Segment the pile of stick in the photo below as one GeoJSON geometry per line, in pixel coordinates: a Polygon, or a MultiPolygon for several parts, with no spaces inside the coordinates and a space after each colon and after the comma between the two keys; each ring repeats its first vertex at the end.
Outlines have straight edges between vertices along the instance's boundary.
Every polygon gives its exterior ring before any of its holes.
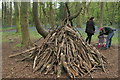
{"type": "Polygon", "coordinates": [[[28,52],[28,56],[27,56],[19,61],[28,60],[32,59],[33,61],[33,68],[34,72],[36,71],[40,71],[40,73],[49,74],[57,74],[57,77],[60,77],[62,73],[67,72],[70,78],[83,77],[89,74],[91,74],[91,71],[95,70],[93,69],[101,68],[104,72],[105,70],[104,66],[105,62],[105,57],[100,53],[99,52],[96,48],[91,45],[87,44],[83,39],[82,36],[79,35],[77,31],[72,28],[71,26],[65,25],[49,33],[45,39],[41,46],[38,46],[34,47],[29,50],[17,54],[11,55],[8,57],[12,57],[28,52]]]}

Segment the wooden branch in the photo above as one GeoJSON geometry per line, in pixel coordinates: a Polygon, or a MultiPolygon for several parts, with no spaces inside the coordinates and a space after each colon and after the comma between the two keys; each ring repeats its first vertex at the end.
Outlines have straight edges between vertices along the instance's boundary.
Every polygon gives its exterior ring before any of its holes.
{"type": "MultiPolygon", "coordinates": [[[[31,48],[20,53],[13,54],[8,57],[10,58],[23,54],[31,51],[35,49],[36,49],[36,47],[32,47],[34,48],[31,48]]],[[[38,47],[40,47],[39,45],[38,47]]]]}
{"type": "Polygon", "coordinates": [[[68,2],[65,2],[65,7],[67,11],[67,16],[66,20],[64,21],[67,23],[67,18],[68,18],[68,19],[70,22],[71,26],[73,26],[73,24],[72,20],[69,19],[68,16],[69,18],[71,16],[70,11],[68,6],[68,2]]]}

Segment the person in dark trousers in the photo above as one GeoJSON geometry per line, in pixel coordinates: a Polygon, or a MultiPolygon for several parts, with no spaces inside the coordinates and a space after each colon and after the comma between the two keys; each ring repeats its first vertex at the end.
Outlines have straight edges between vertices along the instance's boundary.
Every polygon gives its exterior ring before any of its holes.
{"type": "Polygon", "coordinates": [[[95,31],[94,21],[94,17],[92,17],[87,21],[86,26],[86,30],[85,31],[87,34],[86,43],[88,40],[89,45],[91,42],[92,35],[94,35],[95,31]]]}
{"type": "Polygon", "coordinates": [[[101,34],[104,35],[108,35],[106,39],[106,44],[104,49],[106,49],[110,48],[112,42],[112,38],[114,34],[114,31],[116,31],[116,29],[113,29],[109,27],[105,27],[101,28],[101,34]]]}

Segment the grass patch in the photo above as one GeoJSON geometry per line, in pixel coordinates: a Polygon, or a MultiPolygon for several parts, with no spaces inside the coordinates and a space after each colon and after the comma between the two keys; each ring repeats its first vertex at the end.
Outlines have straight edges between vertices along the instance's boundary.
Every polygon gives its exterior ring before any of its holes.
{"type": "Polygon", "coordinates": [[[4,27],[0,28],[0,30],[9,30],[16,29],[16,27],[4,27]]]}
{"type": "MultiPolygon", "coordinates": [[[[11,32],[0,32],[0,35],[2,35],[1,38],[2,36],[1,41],[2,42],[10,42],[12,38],[13,39],[20,39],[21,37],[21,33],[11,32]]],[[[30,30],[29,34],[30,32],[30,38],[33,39],[38,39],[42,37],[37,31],[34,31],[30,30]]]]}
{"type": "Polygon", "coordinates": [[[21,34],[22,33],[10,32],[2,32],[2,35],[5,36],[20,36],[21,34]]]}
{"type": "Polygon", "coordinates": [[[30,38],[33,39],[38,39],[42,37],[37,31],[34,31],[30,30],[30,38]]]}
{"type": "Polygon", "coordinates": [[[113,36],[112,41],[113,44],[118,44],[119,43],[118,38],[113,36]]]}
{"type": "Polygon", "coordinates": [[[14,39],[18,39],[22,36],[21,35],[20,33],[12,32],[2,32],[2,42],[9,42],[14,39]]]}

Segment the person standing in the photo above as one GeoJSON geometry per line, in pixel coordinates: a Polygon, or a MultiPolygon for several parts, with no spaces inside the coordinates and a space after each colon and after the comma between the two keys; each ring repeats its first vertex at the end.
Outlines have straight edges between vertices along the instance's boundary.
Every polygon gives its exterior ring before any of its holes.
{"type": "Polygon", "coordinates": [[[92,17],[87,21],[86,26],[86,30],[85,31],[87,34],[86,43],[88,40],[89,45],[91,42],[92,35],[94,35],[95,31],[94,21],[94,17],[92,17]]]}
{"type": "Polygon", "coordinates": [[[110,48],[112,42],[112,38],[114,34],[114,31],[116,31],[116,29],[113,29],[109,27],[104,27],[102,28],[101,29],[101,34],[103,35],[107,35],[105,48],[103,49],[106,49],[110,48]]]}

